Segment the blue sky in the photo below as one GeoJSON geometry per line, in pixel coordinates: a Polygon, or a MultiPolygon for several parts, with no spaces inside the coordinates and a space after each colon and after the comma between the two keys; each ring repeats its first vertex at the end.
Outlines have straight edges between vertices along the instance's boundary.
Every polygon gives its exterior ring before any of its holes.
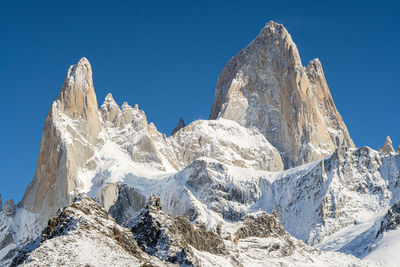
{"type": "Polygon", "coordinates": [[[95,90],[100,105],[108,92],[112,93],[116,101],[121,104],[125,101],[132,105],[137,103],[146,113],[149,120],[154,122],[160,131],[169,135],[181,115],[186,122],[207,118],[212,104],[217,77],[227,61],[255,37],[267,21],[273,20],[285,25],[297,45],[304,65],[317,56],[321,61],[335,102],[357,146],[367,145],[376,149],[382,144],[386,135],[390,135],[396,148],[400,141],[399,122],[400,78],[400,17],[398,13],[400,6],[396,1],[304,1],[25,1],[2,1],[0,8],[0,112],[1,116],[0,147],[0,189],[3,199],[13,198],[18,201],[34,175],[42,130],[48,109],[61,88],[68,67],[84,56],[90,60],[93,69],[95,90]]]}

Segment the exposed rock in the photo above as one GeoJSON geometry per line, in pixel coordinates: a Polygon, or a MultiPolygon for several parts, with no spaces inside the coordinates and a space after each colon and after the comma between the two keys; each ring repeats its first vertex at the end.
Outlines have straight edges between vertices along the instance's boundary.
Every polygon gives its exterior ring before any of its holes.
{"type": "Polygon", "coordinates": [[[216,233],[206,230],[205,225],[201,224],[195,225],[191,224],[187,216],[181,216],[174,218],[166,214],[162,209],[160,199],[151,195],[146,206],[135,219],[131,224],[131,229],[139,246],[147,253],[169,262],[196,266],[196,259],[193,255],[191,247],[201,251],[206,251],[215,254],[227,254],[225,245],[221,237],[216,233]]]}
{"type": "Polygon", "coordinates": [[[201,157],[207,157],[215,159],[223,163],[245,168],[252,168],[260,170],[278,171],[283,170],[283,163],[279,153],[265,138],[257,129],[247,129],[232,121],[224,119],[216,120],[198,120],[193,122],[170,137],[171,142],[177,156],[177,161],[185,163],[184,166],[201,157]]]}
{"type": "Polygon", "coordinates": [[[119,107],[113,98],[111,93],[109,93],[106,97],[103,104],[101,105],[100,110],[102,117],[104,121],[113,123],[114,125],[119,126],[121,123],[121,116],[120,118],[121,111],[119,107]]]}
{"type": "Polygon", "coordinates": [[[2,210],[2,202],[1,193],[0,196],[0,213],[2,210]]]}
{"type": "Polygon", "coordinates": [[[375,238],[377,238],[385,232],[392,230],[395,230],[400,228],[400,201],[391,206],[391,207],[382,219],[380,225],[379,230],[375,233],[375,238]]]}
{"type": "Polygon", "coordinates": [[[114,204],[109,208],[108,212],[116,219],[117,223],[121,225],[125,225],[134,217],[135,213],[139,211],[146,206],[146,197],[137,190],[124,184],[118,186],[118,196],[114,204]]]}
{"type": "Polygon", "coordinates": [[[14,259],[11,266],[16,266],[23,263],[28,266],[35,266],[44,264],[50,266],[67,264],[71,266],[80,266],[91,265],[95,262],[101,263],[106,266],[114,265],[117,261],[121,266],[149,265],[161,266],[161,262],[157,258],[152,258],[143,252],[138,246],[131,232],[127,229],[117,225],[113,218],[92,199],[85,195],[80,195],[71,205],[64,208],[59,211],[57,217],[50,219],[40,238],[34,242],[22,248],[14,259]]]}
{"type": "Polygon", "coordinates": [[[4,212],[6,216],[14,217],[16,212],[16,207],[15,203],[13,199],[10,199],[6,201],[5,204],[4,208],[4,212]]]}
{"type": "Polygon", "coordinates": [[[78,174],[81,167],[92,168],[94,163],[89,160],[93,156],[96,145],[101,145],[101,141],[97,138],[101,128],[100,117],[93,85],[91,65],[86,58],[82,58],[76,65],[70,67],[61,90],[57,98],[53,103],[47,116],[41,140],[35,176],[33,180],[26,190],[22,202],[22,206],[32,212],[39,214],[43,228],[47,223],[48,219],[56,215],[58,209],[72,202],[72,197],[71,193],[76,189],[85,187],[78,174]]]}
{"type": "Polygon", "coordinates": [[[297,48],[286,29],[281,25],[271,21],[267,24],[256,38],[245,48],[232,58],[222,71],[218,79],[213,106],[210,115],[210,119],[224,118],[233,120],[248,128],[255,127],[266,137],[269,142],[281,152],[286,168],[297,166],[326,157],[338,147],[355,147],[346,127],[334,104],[320,63],[318,59],[311,61],[305,69],[302,65],[297,48]]]}
{"type": "Polygon", "coordinates": [[[178,123],[172,132],[171,135],[173,135],[177,132],[182,128],[185,127],[185,123],[182,117],[180,118],[178,123]]]}
{"type": "Polygon", "coordinates": [[[119,189],[118,190],[119,185],[115,183],[109,183],[102,187],[99,193],[96,195],[95,200],[107,211],[109,211],[110,207],[112,207],[118,199],[119,189]]]}
{"type": "MultiPolygon", "coordinates": [[[[1,250],[9,245],[14,243],[15,241],[12,234],[12,229],[9,229],[6,234],[7,235],[4,235],[0,241],[0,250],[1,250]]],[[[4,260],[2,259],[0,259],[0,260],[4,260]]]]}
{"type": "Polygon", "coordinates": [[[256,214],[249,214],[242,218],[242,226],[236,231],[234,240],[236,240],[253,236],[258,237],[276,237],[283,236],[288,234],[284,229],[280,222],[276,212],[273,212],[273,214],[262,213],[256,214]]]}
{"type": "Polygon", "coordinates": [[[379,149],[379,153],[380,152],[384,154],[389,154],[393,152],[395,152],[393,148],[392,141],[390,137],[391,136],[387,136],[384,143],[384,146],[379,149]]]}

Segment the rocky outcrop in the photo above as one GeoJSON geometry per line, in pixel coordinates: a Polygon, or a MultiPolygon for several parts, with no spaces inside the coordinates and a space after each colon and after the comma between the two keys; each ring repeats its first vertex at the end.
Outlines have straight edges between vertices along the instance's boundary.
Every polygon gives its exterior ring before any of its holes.
{"type": "Polygon", "coordinates": [[[106,97],[103,104],[101,105],[100,110],[102,117],[105,122],[109,122],[114,124],[116,126],[120,126],[121,124],[121,117],[120,115],[121,111],[119,107],[113,98],[111,93],[109,93],[106,97]]]}
{"type": "Polygon", "coordinates": [[[191,247],[201,251],[206,251],[210,253],[223,255],[227,253],[224,242],[220,236],[213,232],[206,230],[205,225],[201,224],[191,224],[187,216],[180,216],[175,219],[162,210],[160,199],[151,195],[146,206],[135,219],[131,224],[131,229],[139,246],[146,252],[168,262],[189,265],[198,265],[191,249],[191,247]]]}
{"type": "Polygon", "coordinates": [[[223,119],[209,121],[203,120],[198,120],[183,128],[170,138],[171,143],[177,156],[178,162],[182,162],[183,167],[197,159],[203,157],[207,157],[215,159],[223,163],[245,168],[251,168],[260,170],[279,171],[283,170],[283,163],[279,153],[265,138],[257,129],[247,129],[232,121],[223,119]]]}
{"type": "Polygon", "coordinates": [[[234,241],[239,239],[243,239],[249,237],[280,237],[288,234],[284,229],[279,220],[279,218],[276,212],[269,214],[261,212],[257,214],[249,214],[242,218],[242,224],[240,228],[235,232],[234,237],[234,241]]]}
{"type": "Polygon", "coordinates": [[[4,213],[5,215],[10,217],[14,217],[16,212],[16,207],[15,203],[13,199],[10,199],[5,202],[4,211],[4,213]]]}
{"type": "Polygon", "coordinates": [[[122,225],[126,225],[135,215],[135,213],[139,212],[141,209],[145,207],[147,198],[137,190],[129,186],[121,183],[118,187],[118,196],[114,204],[110,207],[108,211],[116,220],[118,224],[122,225]]]}
{"type": "Polygon", "coordinates": [[[40,215],[42,227],[46,225],[48,219],[54,216],[59,208],[71,203],[71,192],[78,188],[84,188],[85,184],[78,178],[78,173],[81,167],[92,168],[94,163],[88,159],[94,155],[95,147],[101,143],[98,137],[101,127],[96,97],[94,90],[90,63],[86,58],[82,58],[76,65],[70,67],[61,90],[57,98],[53,103],[47,116],[41,140],[35,176],[25,192],[22,202],[23,207],[32,212],[40,215]]]}
{"type": "Polygon", "coordinates": [[[47,226],[37,240],[21,249],[11,265],[14,266],[21,264],[28,266],[47,265],[61,265],[66,264],[73,266],[92,265],[94,261],[106,266],[114,265],[117,261],[121,266],[136,266],[140,265],[149,266],[162,266],[161,262],[157,259],[149,256],[142,251],[137,244],[131,232],[127,229],[117,225],[113,218],[98,204],[92,199],[85,195],[79,195],[72,204],[60,210],[57,216],[49,220],[47,226]]]}
{"type": "Polygon", "coordinates": [[[389,154],[393,152],[395,152],[393,148],[392,140],[391,140],[390,136],[387,136],[384,143],[384,146],[379,149],[379,153],[380,152],[384,154],[389,154]]]}
{"type": "Polygon", "coordinates": [[[390,208],[381,220],[379,229],[378,230],[375,235],[375,239],[379,238],[383,233],[388,231],[395,230],[400,228],[400,201],[391,206],[390,208]]]}
{"type": "Polygon", "coordinates": [[[297,166],[326,157],[338,147],[354,147],[353,142],[342,119],[335,106],[323,73],[320,61],[316,59],[310,62],[307,67],[303,67],[297,48],[286,29],[281,25],[271,21],[267,24],[256,38],[245,48],[229,61],[219,76],[216,88],[214,101],[210,115],[210,119],[224,118],[233,120],[248,128],[255,127],[264,135],[271,144],[281,152],[286,168],[297,166]]]}
{"type": "Polygon", "coordinates": [[[185,127],[185,123],[182,117],[180,118],[178,123],[172,132],[171,135],[173,135],[177,132],[182,128],[185,127]]]}

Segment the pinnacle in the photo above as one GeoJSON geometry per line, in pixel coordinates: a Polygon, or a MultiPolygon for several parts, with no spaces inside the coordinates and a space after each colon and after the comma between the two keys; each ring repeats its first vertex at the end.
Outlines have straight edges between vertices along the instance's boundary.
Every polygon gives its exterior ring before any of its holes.
{"type": "Polygon", "coordinates": [[[122,109],[131,108],[129,109],[133,108],[126,102],[124,102],[121,107],[122,109]]]}
{"type": "Polygon", "coordinates": [[[102,107],[105,106],[114,106],[118,108],[119,110],[119,108],[117,104],[113,98],[112,94],[110,93],[108,93],[104,100],[103,105],[102,103],[102,107]]]}
{"type": "Polygon", "coordinates": [[[112,94],[110,93],[108,93],[104,100],[103,104],[108,104],[117,105],[114,99],[113,98],[112,94]]]}
{"type": "Polygon", "coordinates": [[[106,99],[113,99],[113,97],[111,93],[108,93],[106,97],[106,99]]]}
{"type": "Polygon", "coordinates": [[[266,27],[272,28],[283,27],[283,25],[276,22],[272,20],[271,20],[266,23],[266,27]]]}
{"type": "Polygon", "coordinates": [[[91,65],[89,61],[86,57],[82,57],[75,66],[79,66],[77,67],[84,66],[89,66],[87,67],[91,68],[91,65]]]}
{"type": "Polygon", "coordinates": [[[182,128],[185,127],[185,123],[182,117],[181,116],[177,125],[172,132],[171,135],[173,135],[177,132],[182,128]]]}
{"type": "Polygon", "coordinates": [[[306,71],[310,74],[320,74],[320,76],[323,72],[322,65],[319,59],[317,58],[315,58],[310,61],[309,62],[306,68],[306,71]]]}
{"type": "Polygon", "coordinates": [[[76,65],[72,65],[69,70],[68,73],[67,77],[69,77],[73,76],[77,78],[80,77],[81,79],[85,78],[85,76],[89,75],[91,80],[92,78],[92,72],[91,65],[88,59],[84,57],[79,60],[79,61],[76,65]]]}
{"type": "Polygon", "coordinates": [[[385,139],[384,146],[379,149],[379,151],[385,154],[389,154],[394,151],[391,138],[389,137],[391,136],[387,136],[385,139]]]}
{"type": "Polygon", "coordinates": [[[157,210],[162,210],[162,208],[160,198],[157,197],[153,195],[151,195],[148,200],[146,205],[146,209],[157,210]]]}
{"type": "Polygon", "coordinates": [[[271,20],[264,26],[264,27],[261,31],[261,33],[277,34],[281,34],[282,32],[286,34],[288,34],[288,33],[285,27],[281,24],[275,22],[271,20]]]}
{"type": "Polygon", "coordinates": [[[307,66],[307,67],[313,65],[321,65],[321,63],[319,59],[317,58],[315,58],[310,61],[309,62],[307,66]]]}

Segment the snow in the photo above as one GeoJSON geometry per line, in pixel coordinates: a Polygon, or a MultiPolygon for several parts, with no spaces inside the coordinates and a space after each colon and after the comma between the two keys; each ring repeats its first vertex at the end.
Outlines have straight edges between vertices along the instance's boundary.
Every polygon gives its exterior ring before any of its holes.
{"type": "MultiPolygon", "coordinates": [[[[60,131],[62,142],[87,147],[94,151],[93,156],[82,166],[78,166],[78,190],[95,197],[106,184],[113,183],[125,184],[147,197],[153,194],[160,197],[164,209],[174,216],[188,214],[193,222],[202,222],[210,229],[224,224],[223,234],[228,235],[234,232],[236,224],[244,215],[262,211],[269,212],[276,211],[286,230],[295,237],[324,250],[343,251],[362,257],[357,248],[359,244],[372,244],[371,234],[375,224],[391,204],[400,200],[400,190],[397,186],[400,169],[400,155],[395,153],[385,156],[369,148],[337,150],[332,156],[284,171],[279,171],[280,155],[258,130],[244,128],[235,122],[224,119],[209,121],[200,120],[192,123],[168,138],[158,132],[154,125],[148,123],[144,112],[125,105],[119,115],[120,125],[103,121],[98,144],[92,145],[77,126],[77,121],[58,111],[55,103],[52,107],[56,122],[55,127],[60,131]],[[277,164],[277,171],[267,171],[273,164],[277,164]]],[[[14,219],[0,218],[0,241],[6,235],[8,230],[12,231],[15,243],[0,250],[0,258],[16,245],[20,246],[35,239],[41,232],[38,216],[19,206],[14,219]]],[[[250,262],[256,266],[267,262],[272,265],[303,265],[315,256],[298,254],[286,259],[271,258],[257,249],[268,240],[250,238],[239,242],[235,250],[241,251],[240,258],[243,263],[250,262]]],[[[58,246],[72,252],[76,260],[92,264],[88,255],[94,255],[107,265],[116,259],[103,256],[107,249],[95,251],[96,247],[87,239],[83,238],[79,244],[62,244],[70,240],[66,239],[43,245],[43,249],[55,251],[58,246]]],[[[390,257],[395,256],[389,247],[398,248],[394,233],[388,232],[375,246],[368,258],[376,262],[380,261],[387,251],[390,257]]],[[[222,257],[199,252],[205,261],[214,265],[228,266],[230,261],[222,257]]],[[[325,264],[336,265],[348,265],[347,260],[335,262],[330,258],[341,254],[329,254],[314,262],[316,266],[325,264]]],[[[312,149],[315,153],[326,154],[325,150],[307,143],[303,149],[312,149]]],[[[60,250],[57,260],[64,262],[63,256],[60,250]]],[[[327,130],[332,134],[336,134],[332,128],[327,130]]]]}
{"type": "Polygon", "coordinates": [[[399,266],[400,262],[400,254],[399,256],[400,248],[400,229],[384,233],[383,238],[373,245],[371,252],[363,258],[372,262],[375,262],[384,266],[392,267],[399,266]]]}

